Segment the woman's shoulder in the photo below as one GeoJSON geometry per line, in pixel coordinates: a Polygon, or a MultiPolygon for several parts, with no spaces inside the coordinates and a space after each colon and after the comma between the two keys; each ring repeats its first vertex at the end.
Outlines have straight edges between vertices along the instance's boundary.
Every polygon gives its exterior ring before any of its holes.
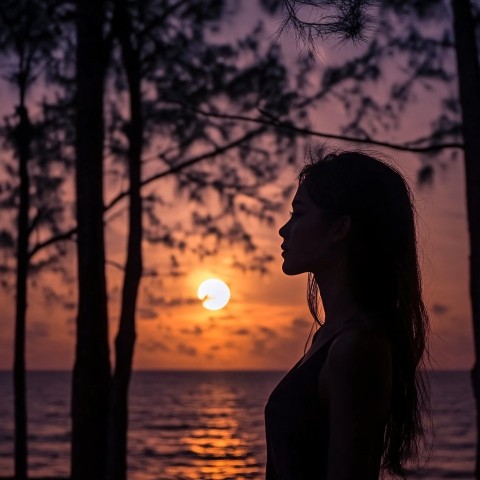
{"type": "Polygon", "coordinates": [[[329,353],[339,353],[345,355],[345,354],[368,351],[372,351],[373,352],[378,350],[382,351],[390,349],[390,343],[387,336],[380,330],[360,325],[352,328],[346,328],[338,334],[332,343],[329,353]]]}
{"type": "Polygon", "coordinates": [[[389,336],[387,330],[387,325],[385,321],[377,316],[367,314],[352,318],[346,323],[341,335],[348,334],[347,338],[354,339],[356,338],[360,341],[369,339],[383,341],[383,343],[389,343],[389,336]]]}
{"type": "Polygon", "coordinates": [[[363,393],[366,387],[372,392],[380,392],[380,397],[386,395],[384,401],[387,406],[388,398],[392,383],[392,356],[390,344],[387,337],[370,322],[349,323],[333,340],[328,350],[325,363],[320,372],[318,380],[319,390],[324,398],[346,395],[356,385],[358,390],[363,393]]]}
{"type": "Polygon", "coordinates": [[[385,332],[378,328],[375,323],[366,318],[364,321],[347,325],[345,329],[339,333],[332,343],[328,353],[327,360],[330,369],[339,369],[352,368],[357,372],[362,365],[368,370],[373,369],[381,369],[387,375],[391,365],[391,344],[385,332]]]}

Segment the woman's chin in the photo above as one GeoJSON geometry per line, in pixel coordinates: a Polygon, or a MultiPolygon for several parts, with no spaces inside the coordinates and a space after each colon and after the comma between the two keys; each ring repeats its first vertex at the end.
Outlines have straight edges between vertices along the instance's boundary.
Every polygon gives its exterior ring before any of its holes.
{"type": "Polygon", "coordinates": [[[282,270],[284,274],[289,275],[297,275],[305,272],[303,270],[293,265],[289,264],[288,260],[284,260],[282,266],[282,270]]]}

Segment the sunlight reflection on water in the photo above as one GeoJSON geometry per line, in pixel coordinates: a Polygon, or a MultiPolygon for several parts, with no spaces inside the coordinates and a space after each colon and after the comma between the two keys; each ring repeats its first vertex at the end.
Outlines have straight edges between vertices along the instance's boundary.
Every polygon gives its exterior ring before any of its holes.
{"type": "MultiPolygon", "coordinates": [[[[285,373],[279,372],[136,372],[132,380],[130,408],[129,455],[129,480],[217,480],[264,479],[265,454],[263,408],[271,391],[285,373]]],[[[435,372],[431,377],[436,438],[429,468],[408,477],[412,479],[423,478],[434,480],[449,478],[473,479],[475,435],[474,428],[474,407],[468,372],[435,372]]],[[[68,476],[69,454],[70,425],[69,412],[70,374],[37,372],[28,374],[30,475],[35,476],[68,476]]],[[[0,372],[0,395],[3,400],[0,412],[0,471],[2,475],[13,475],[13,420],[11,374],[0,372]]]]}

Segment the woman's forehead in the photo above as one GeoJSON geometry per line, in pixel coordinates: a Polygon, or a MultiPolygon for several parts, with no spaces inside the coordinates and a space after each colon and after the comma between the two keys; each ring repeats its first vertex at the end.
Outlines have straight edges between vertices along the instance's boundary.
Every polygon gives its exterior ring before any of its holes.
{"type": "Polygon", "coordinates": [[[302,204],[309,204],[313,203],[304,185],[302,183],[298,188],[296,193],[292,201],[292,206],[298,205],[299,206],[302,204]]]}
{"type": "Polygon", "coordinates": [[[323,208],[314,201],[309,194],[307,189],[303,183],[298,188],[296,193],[292,201],[292,208],[301,208],[311,210],[316,212],[323,216],[324,214],[323,208]]]}

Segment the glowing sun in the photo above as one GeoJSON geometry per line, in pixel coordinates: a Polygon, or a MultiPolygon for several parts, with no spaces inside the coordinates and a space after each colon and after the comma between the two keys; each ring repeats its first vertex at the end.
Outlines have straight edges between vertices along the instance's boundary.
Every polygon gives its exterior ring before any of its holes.
{"type": "Polygon", "coordinates": [[[204,307],[209,310],[218,310],[226,306],[230,298],[230,290],[226,283],[218,279],[208,279],[201,283],[197,292],[198,298],[201,299],[204,307]]]}

